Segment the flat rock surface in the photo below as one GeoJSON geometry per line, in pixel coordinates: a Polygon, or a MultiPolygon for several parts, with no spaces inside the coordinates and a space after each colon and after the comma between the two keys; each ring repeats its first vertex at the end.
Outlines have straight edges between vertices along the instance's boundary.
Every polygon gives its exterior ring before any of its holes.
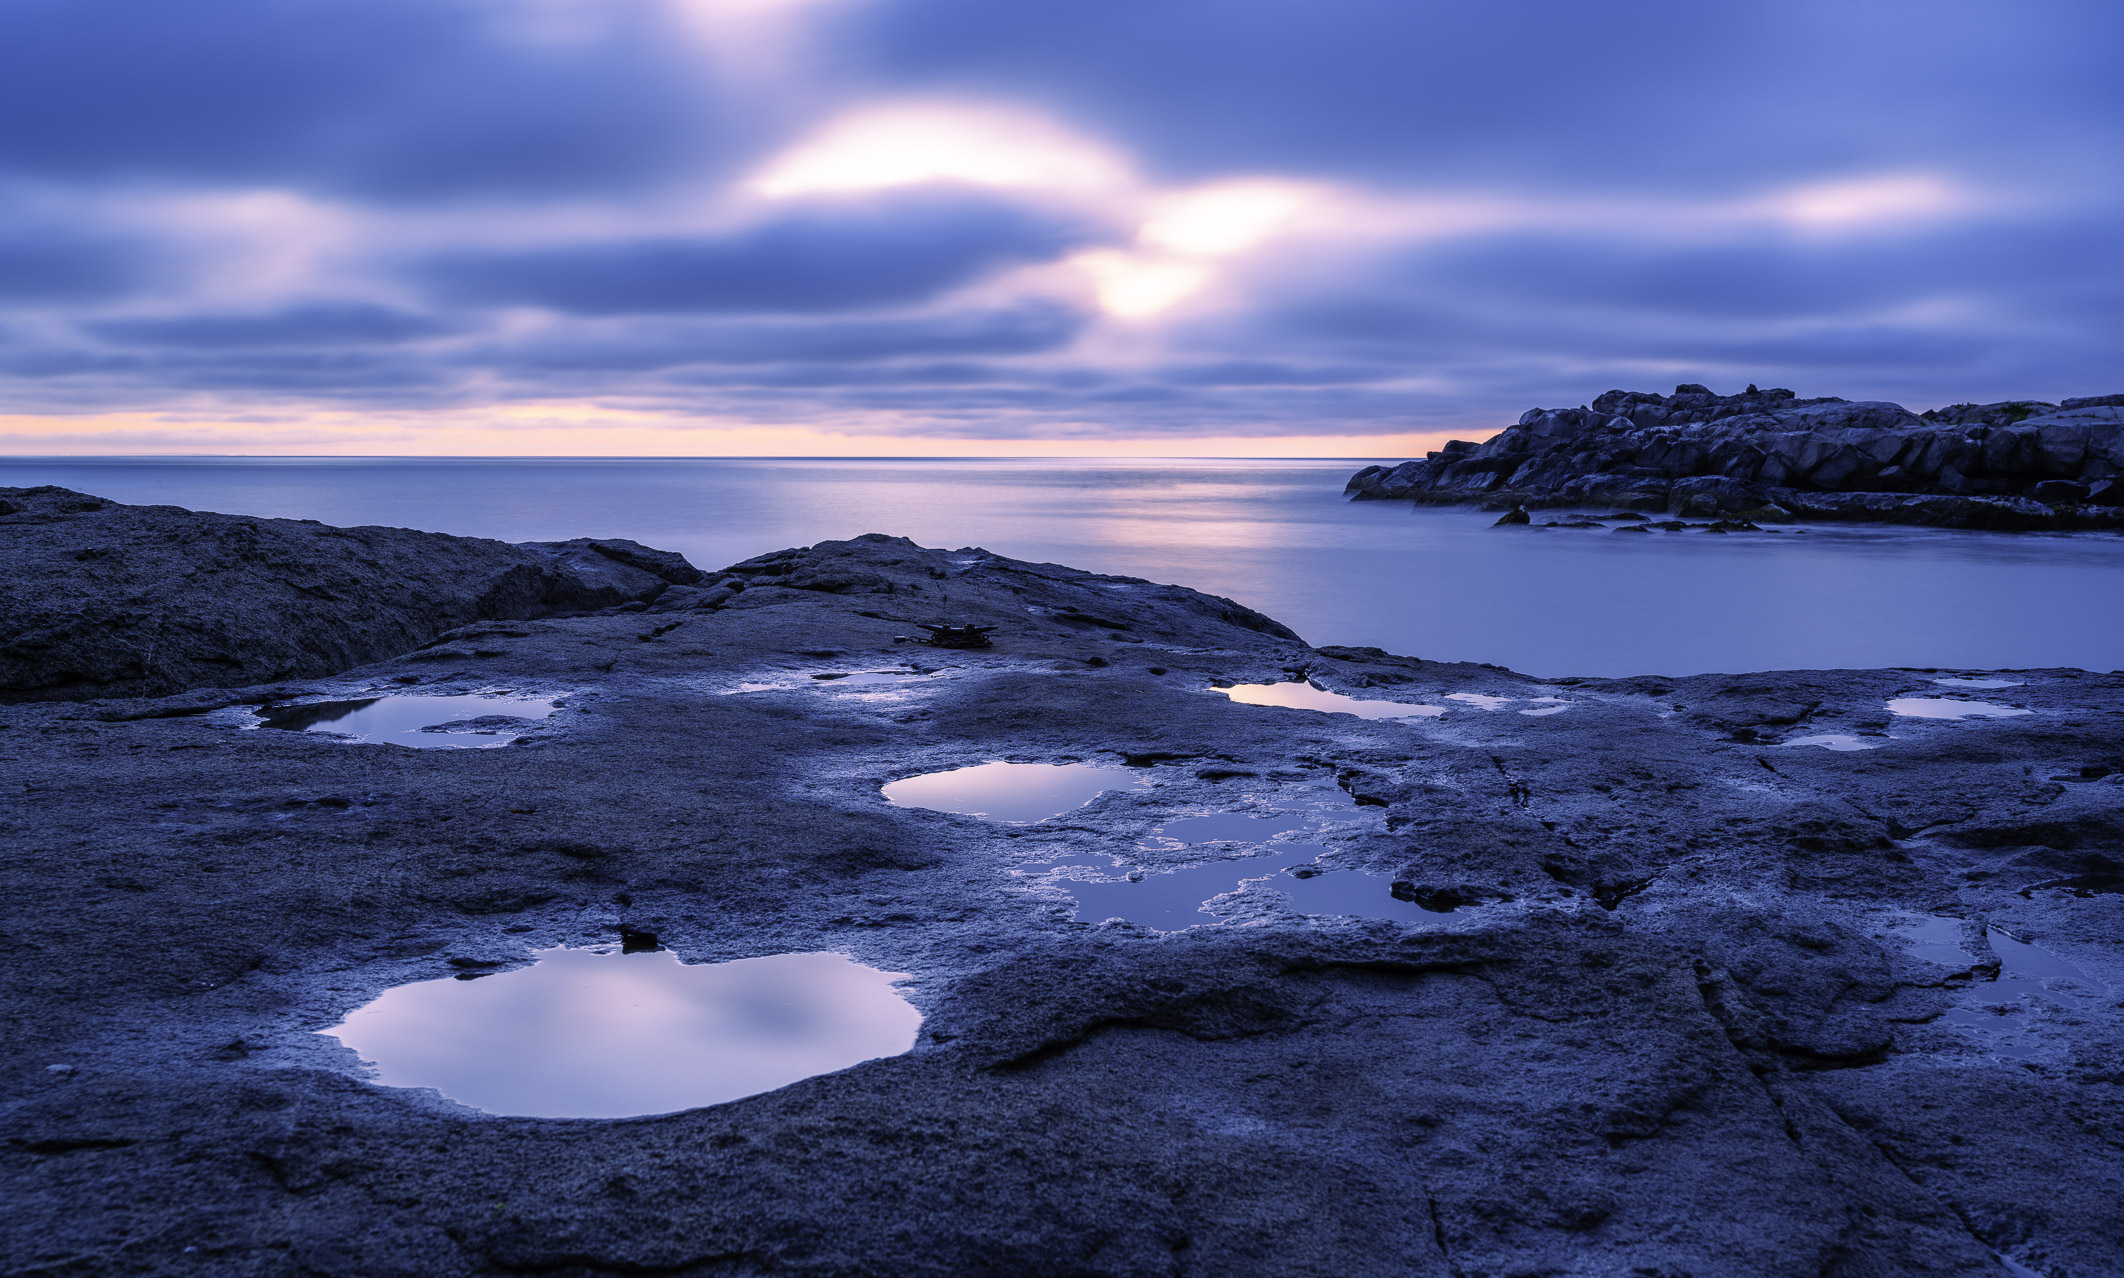
{"type": "Polygon", "coordinates": [[[1259,613],[1184,589],[870,537],[762,557],[633,613],[469,626],[420,651],[254,695],[281,703],[501,691],[560,703],[506,748],[425,751],[259,728],[251,706],[175,698],[0,706],[0,865],[7,960],[0,1000],[0,1271],[8,1274],[605,1275],[869,1274],[2000,1275],[2000,1254],[2051,1278],[2124,1273],[2124,676],[2037,669],[1987,689],[1935,682],[1983,672],[1884,670],[1540,682],[1500,669],[1306,644],[1259,613]],[[325,1028],[395,985],[522,965],[536,949],[618,943],[625,928],[698,963],[825,949],[895,973],[925,1018],[913,1050],[714,1107],[621,1121],[508,1118],[373,1082],[325,1028]],[[1338,805],[1319,868],[1372,875],[1431,907],[1401,921],[1301,913],[1273,886],[1248,888],[1178,933],[1077,915],[1052,862],[1101,855],[1153,875],[1246,855],[1246,848],[1158,837],[1177,819],[1270,811],[1326,796],[1338,805]],[[887,804],[889,781],[993,760],[1122,764],[1140,784],[1024,826],[887,804]],[[1236,702],[1218,686],[1300,679],[1356,697],[1440,708],[1398,720],[1236,702]],[[1890,715],[1897,697],[1986,700],[2027,714],[1955,721],[1890,715]],[[948,653],[895,640],[940,623],[995,626],[993,649],[948,653]],[[2029,944],[2078,976],[2011,984],[2029,944]],[[875,683],[814,678],[893,669],[927,676],[875,683]]]}

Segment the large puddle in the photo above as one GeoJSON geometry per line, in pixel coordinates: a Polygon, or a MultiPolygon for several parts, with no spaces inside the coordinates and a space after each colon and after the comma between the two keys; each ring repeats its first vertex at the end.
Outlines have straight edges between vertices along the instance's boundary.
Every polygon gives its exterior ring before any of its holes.
{"type": "Polygon", "coordinates": [[[315,732],[354,742],[395,744],[415,748],[489,748],[511,744],[531,728],[527,721],[546,719],[556,708],[556,699],[479,694],[425,695],[407,694],[357,700],[317,702],[260,709],[258,728],[315,732]]]}
{"type": "Polygon", "coordinates": [[[665,1113],[726,1102],[911,1049],[922,1017],[893,987],[905,974],[881,972],[832,953],[783,954],[716,964],[683,964],[668,950],[642,952],[555,949],[539,952],[530,967],[474,979],[442,979],[395,987],[323,1033],[337,1038],[374,1066],[374,1081],[390,1087],[431,1088],[462,1104],[497,1114],[558,1118],[614,1118],[665,1113]]]}
{"type": "Polygon", "coordinates": [[[1215,690],[1242,704],[1304,709],[1349,714],[1366,719],[1395,719],[1440,716],[1447,712],[1444,706],[1376,700],[1363,700],[1324,689],[1305,681],[1236,685],[1215,690]]]}
{"type": "Polygon", "coordinates": [[[2033,712],[2026,709],[1985,702],[1952,698],[1902,697],[1888,700],[1885,705],[1891,713],[1899,716],[1946,720],[1957,720],[1971,718],[1999,718],[2027,715],[2033,712]]]}
{"type": "Polygon", "coordinates": [[[989,763],[906,778],[883,785],[882,794],[891,804],[980,817],[1004,823],[1025,824],[1063,815],[1086,805],[1105,791],[1137,787],[1148,782],[1140,773],[1123,767],[1083,763],[1063,764],[989,763]]]}

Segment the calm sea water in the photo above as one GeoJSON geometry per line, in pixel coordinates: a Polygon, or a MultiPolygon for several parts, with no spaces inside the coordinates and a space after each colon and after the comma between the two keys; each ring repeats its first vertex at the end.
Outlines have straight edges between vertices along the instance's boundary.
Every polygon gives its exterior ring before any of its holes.
{"type": "Polygon", "coordinates": [[[1341,485],[1363,460],[1102,461],[766,459],[703,460],[98,458],[0,460],[0,485],[58,484],[129,502],[356,524],[386,524],[519,541],[590,535],[628,537],[715,568],[772,549],[880,530],[947,548],[977,545],[1001,554],[1183,584],[1239,600],[1289,624],[1312,642],[1370,645],[1430,658],[1491,662],[1542,675],[1612,675],[1841,667],[2124,667],[2124,539],[2113,535],[2019,535],[1815,526],[1803,534],[1759,535],[1496,529],[1482,513],[1343,501],[1341,485]]]}

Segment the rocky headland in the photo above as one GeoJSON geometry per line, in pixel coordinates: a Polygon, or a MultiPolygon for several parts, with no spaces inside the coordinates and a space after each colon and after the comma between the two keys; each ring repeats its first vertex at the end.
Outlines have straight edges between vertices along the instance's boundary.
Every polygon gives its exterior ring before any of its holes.
{"type": "Polygon", "coordinates": [[[1534,508],[1613,509],[1751,521],[1850,520],[1997,530],[2124,529],[2124,394],[2071,399],[1955,405],[1918,414],[1891,402],[1798,398],[1790,389],[1748,390],[1723,397],[1698,384],[1683,384],[1672,395],[1612,390],[1579,409],[1531,409],[1515,424],[1485,442],[1454,440],[1422,459],[1360,470],[1345,487],[1351,499],[1534,508]]]}
{"type": "Polygon", "coordinates": [[[677,557],[590,543],[591,558],[468,540],[127,507],[42,489],[0,519],[7,625],[74,626],[69,644],[11,642],[10,704],[0,706],[0,1273],[11,1275],[1299,1275],[2100,1278],[2124,1268],[2124,674],[1894,669],[1541,681],[1499,668],[1324,646],[1234,602],[1171,586],[875,535],[778,552],[692,579],[677,557]],[[354,1052],[318,1032],[395,986],[521,970],[542,949],[660,945],[688,964],[827,950],[899,974],[923,1019],[913,1049],[723,1104],[619,1121],[509,1117],[365,1080],[354,1052]],[[1201,925],[1173,932],[1080,911],[1057,861],[1111,859],[1140,879],[1256,864],[1261,845],[1169,836],[1201,815],[1267,816],[1328,795],[1312,869],[1422,906],[1397,919],[1311,911],[1269,880],[1216,899],[1201,925]],[[506,692],[559,704],[502,749],[412,749],[260,727],[260,706],[506,692]],[[1018,826],[886,802],[886,783],[991,760],[1108,763],[1135,780],[1059,817],[1018,826]],[[1220,688],[1298,682],[1423,714],[1388,720],[1236,701],[1220,688]],[[992,649],[942,652],[905,641],[944,614],[991,629],[992,649]],[[130,637],[210,624],[255,616],[167,664],[130,637]],[[1981,698],[2006,717],[1946,719],[1896,709],[1981,698]],[[567,586],[602,560],[644,574],[567,586]]]}

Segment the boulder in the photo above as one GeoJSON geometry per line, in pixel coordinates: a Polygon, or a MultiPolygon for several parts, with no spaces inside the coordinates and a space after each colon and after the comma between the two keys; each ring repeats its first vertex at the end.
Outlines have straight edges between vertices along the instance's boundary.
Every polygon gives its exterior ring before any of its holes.
{"type": "Polygon", "coordinates": [[[201,687],[237,687],[323,676],[420,648],[456,627],[479,621],[518,620],[648,602],[699,573],[681,557],[626,541],[589,539],[527,545],[386,527],[332,528],[311,521],[232,516],[165,506],[128,506],[62,488],[0,488],[0,702],[158,696],[201,687]]]}

